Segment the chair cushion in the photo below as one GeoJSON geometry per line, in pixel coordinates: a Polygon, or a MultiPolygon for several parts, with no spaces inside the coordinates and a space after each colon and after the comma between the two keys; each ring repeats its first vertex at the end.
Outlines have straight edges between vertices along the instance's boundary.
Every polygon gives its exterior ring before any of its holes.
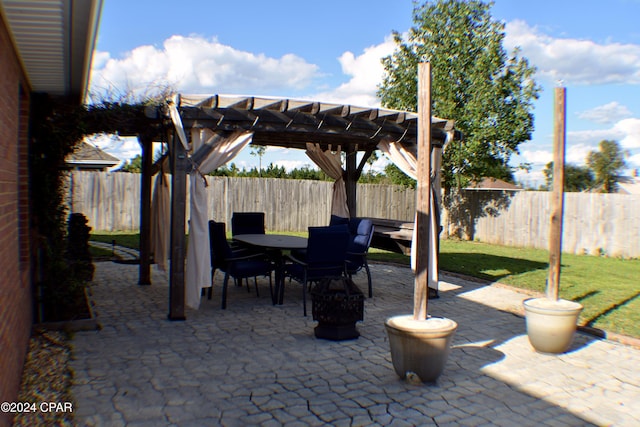
{"type": "Polygon", "coordinates": [[[349,220],[349,230],[352,235],[356,235],[369,236],[370,235],[373,224],[371,220],[362,218],[353,218],[349,220]]]}
{"type": "Polygon", "coordinates": [[[268,275],[273,269],[272,265],[268,262],[263,260],[241,260],[230,263],[228,269],[229,269],[228,273],[232,276],[238,278],[252,277],[260,275],[268,275]]]}
{"type": "Polygon", "coordinates": [[[247,234],[265,234],[265,216],[264,212],[234,212],[231,219],[232,229],[232,235],[247,234]]]}
{"type": "Polygon", "coordinates": [[[373,224],[371,220],[359,218],[351,218],[349,225],[350,232],[352,237],[350,242],[348,252],[366,252],[370,243],[373,224]]]}

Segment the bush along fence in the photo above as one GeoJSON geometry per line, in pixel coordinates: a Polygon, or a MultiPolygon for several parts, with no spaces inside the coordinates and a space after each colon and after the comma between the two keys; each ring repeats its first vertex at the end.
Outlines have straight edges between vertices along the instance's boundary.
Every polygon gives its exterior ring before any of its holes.
{"type": "MultiPolygon", "coordinates": [[[[544,249],[548,247],[550,196],[549,192],[523,191],[464,190],[445,199],[441,222],[443,226],[442,238],[453,237],[509,246],[528,247],[544,249]]],[[[237,178],[208,176],[209,218],[229,223],[234,211],[265,211],[267,230],[280,231],[306,231],[307,227],[329,224],[332,182],[267,178],[237,178]]],[[[601,255],[629,258],[640,258],[640,224],[635,213],[640,212],[640,196],[634,195],[587,193],[566,193],[563,233],[563,251],[571,253],[601,255]]],[[[67,202],[71,212],[83,212],[94,231],[134,231],[139,229],[140,212],[140,174],[73,171],[69,176],[67,202]]],[[[413,221],[415,209],[415,190],[400,186],[371,184],[359,184],[357,190],[358,216],[413,221]]],[[[187,218],[189,217],[187,194],[187,218]]]]}

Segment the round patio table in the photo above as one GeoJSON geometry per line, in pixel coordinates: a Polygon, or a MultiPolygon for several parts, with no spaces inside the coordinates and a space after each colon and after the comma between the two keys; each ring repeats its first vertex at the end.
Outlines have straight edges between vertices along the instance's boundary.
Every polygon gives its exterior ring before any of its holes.
{"type": "Polygon", "coordinates": [[[276,264],[275,274],[276,274],[275,282],[276,282],[275,292],[272,300],[274,305],[283,303],[284,287],[284,277],[283,273],[284,261],[282,254],[282,250],[306,249],[308,244],[308,239],[303,237],[278,234],[243,234],[233,236],[233,240],[247,245],[266,250],[273,254],[273,258],[276,264]]]}

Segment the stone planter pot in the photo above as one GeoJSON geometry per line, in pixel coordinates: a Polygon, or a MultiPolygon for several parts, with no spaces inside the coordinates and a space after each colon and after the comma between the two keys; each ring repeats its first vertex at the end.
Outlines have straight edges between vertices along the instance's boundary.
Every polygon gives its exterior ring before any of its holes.
{"type": "Polygon", "coordinates": [[[529,340],[534,349],[543,353],[563,353],[567,351],[571,345],[577,326],[578,317],[584,306],[576,302],[560,299],[556,301],[548,298],[530,298],[523,302],[525,314],[527,332],[529,340]]]}
{"type": "Polygon", "coordinates": [[[450,345],[458,324],[454,321],[446,318],[431,317],[426,320],[414,320],[412,315],[402,315],[392,317],[386,320],[385,327],[388,335],[393,365],[395,370],[399,377],[404,379],[412,373],[418,376],[422,382],[431,382],[436,380],[442,372],[446,363],[450,350],[450,345]]]}

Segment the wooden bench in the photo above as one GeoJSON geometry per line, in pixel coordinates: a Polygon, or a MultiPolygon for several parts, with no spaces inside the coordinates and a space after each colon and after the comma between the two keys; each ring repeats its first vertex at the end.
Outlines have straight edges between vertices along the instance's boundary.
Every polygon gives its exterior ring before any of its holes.
{"type": "Polygon", "coordinates": [[[371,220],[374,226],[374,234],[372,239],[371,246],[377,248],[407,255],[410,255],[414,223],[398,220],[375,218],[366,218],[371,220]]]}

